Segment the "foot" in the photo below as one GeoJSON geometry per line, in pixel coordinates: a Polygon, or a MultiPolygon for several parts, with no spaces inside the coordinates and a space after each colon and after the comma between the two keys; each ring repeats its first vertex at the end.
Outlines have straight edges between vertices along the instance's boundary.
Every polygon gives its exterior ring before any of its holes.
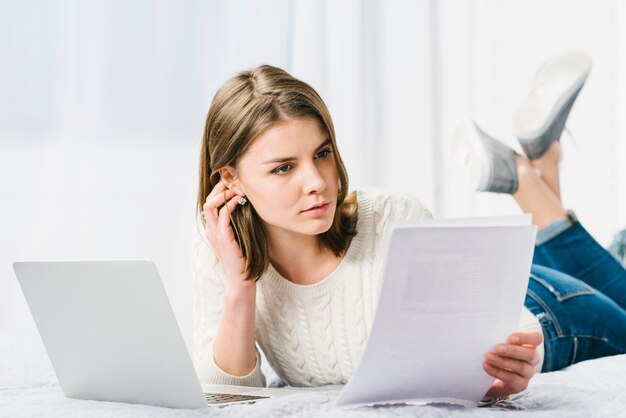
{"type": "Polygon", "coordinates": [[[483,191],[513,194],[518,190],[518,180],[516,164],[516,153],[512,149],[485,133],[473,122],[465,122],[457,128],[455,140],[455,149],[456,159],[468,169],[470,182],[473,188],[478,191],[483,191]]]}
{"type": "Polygon", "coordinates": [[[518,110],[513,121],[516,135],[524,151],[531,161],[540,158],[555,140],[559,139],[564,128],[566,120],[577,97],[584,84],[591,69],[591,58],[586,54],[579,52],[569,52],[554,57],[543,64],[537,72],[532,84],[530,93],[518,110]]]}

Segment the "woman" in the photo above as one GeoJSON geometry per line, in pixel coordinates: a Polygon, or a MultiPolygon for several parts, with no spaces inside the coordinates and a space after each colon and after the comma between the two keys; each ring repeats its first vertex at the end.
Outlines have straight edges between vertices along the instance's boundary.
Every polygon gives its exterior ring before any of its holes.
{"type": "MultiPolygon", "coordinates": [[[[373,318],[381,272],[385,229],[388,222],[431,218],[430,212],[415,198],[370,190],[359,190],[349,193],[347,175],[336,145],[332,120],[322,100],[311,87],[277,68],[262,66],[254,70],[241,73],[226,83],[215,95],[207,117],[202,148],[198,210],[202,217],[194,242],[194,363],[203,383],[263,386],[265,381],[260,369],[260,356],[254,345],[257,341],[277,374],[290,385],[305,386],[345,383],[354,372],[364,348],[373,318]]],[[[496,379],[486,396],[496,398],[524,390],[533,374],[543,367],[542,328],[537,317],[524,307],[519,330],[485,356],[484,371],[496,379]]]]}

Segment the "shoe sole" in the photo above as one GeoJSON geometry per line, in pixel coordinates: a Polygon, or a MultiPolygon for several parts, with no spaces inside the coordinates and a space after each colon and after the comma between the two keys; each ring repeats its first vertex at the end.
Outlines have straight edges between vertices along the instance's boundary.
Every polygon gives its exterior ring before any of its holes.
{"type": "Polygon", "coordinates": [[[532,141],[545,135],[550,127],[559,116],[563,114],[562,110],[567,107],[571,107],[573,103],[566,103],[575,97],[582,87],[591,69],[591,59],[584,53],[574,52],[560,55],[544,63],[537,72],[533,81],[530,94],[522,104],[516,114],[513,122],[516,135],[520,141],[532,141]]]}

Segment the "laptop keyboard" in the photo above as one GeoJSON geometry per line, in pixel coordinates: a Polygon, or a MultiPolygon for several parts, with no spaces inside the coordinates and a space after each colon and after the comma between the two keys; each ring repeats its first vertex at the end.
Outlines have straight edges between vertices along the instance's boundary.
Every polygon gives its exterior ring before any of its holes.
{"type": "Polygon", "coordinates": [[[223,403],[232,402],[253,401],[259,399],[265,399],[269,397],[265,396],[244,395],[236,394],[211,393],[205,393],[206,401],[207,399],[208,404],[219,404],[223,403]]]}

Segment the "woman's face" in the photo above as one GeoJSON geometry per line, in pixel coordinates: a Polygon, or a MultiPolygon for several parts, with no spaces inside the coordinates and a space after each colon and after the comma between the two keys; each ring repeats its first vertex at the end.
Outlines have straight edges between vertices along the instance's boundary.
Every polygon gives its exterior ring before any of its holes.
{"type": "Polygon", "coordinates": [[[246,152],[240,158],[237,164],[236,175],[240,192],[246,196],[264,222],[266,230],[270,238],[293,237],[297,235],[316,235],[327,231],[332,225],[336,208],[338,189],[338,174],[329,138],[316,120],[312,118],[288,118],[275,124],[254,140],[246,152]]]}

